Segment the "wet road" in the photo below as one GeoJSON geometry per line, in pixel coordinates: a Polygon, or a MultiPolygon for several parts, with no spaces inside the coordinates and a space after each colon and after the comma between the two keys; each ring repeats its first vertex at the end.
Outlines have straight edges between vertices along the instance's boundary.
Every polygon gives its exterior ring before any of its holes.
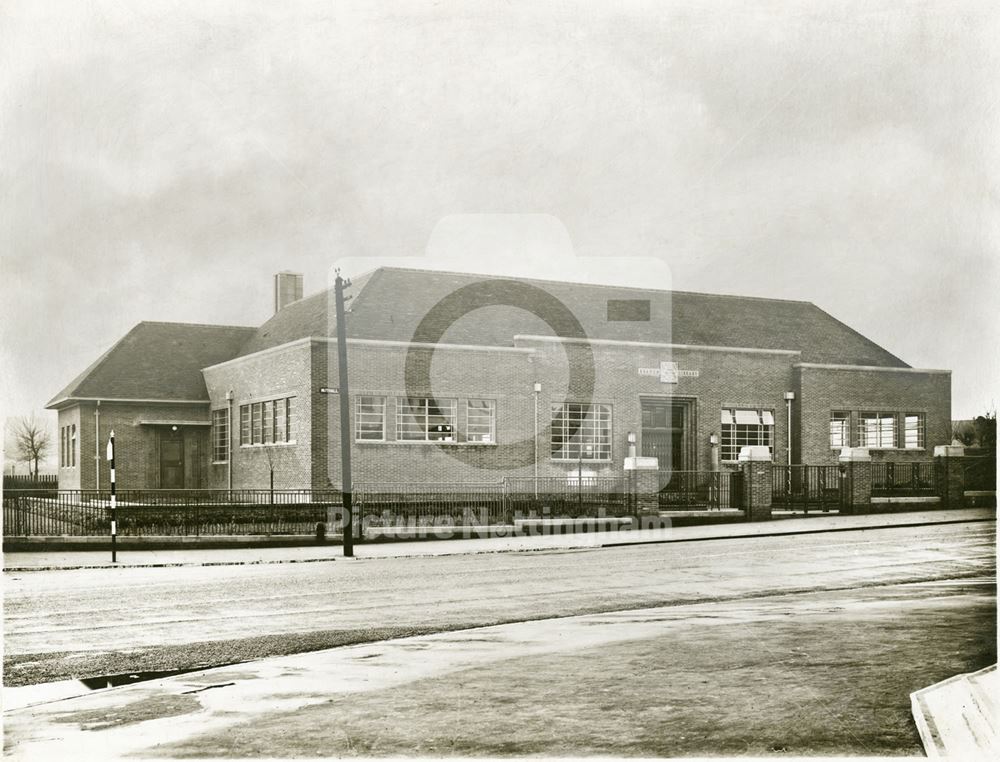
{"type": "Polygon", "coordinates": [[[909,693],[927,684],[995,661],[995,587],[993,578],[982,577],[669,606],[507,624],[268,659],[92,693],[77,685],[72,699],[36,705],[6,714],[5,752],[13,759],[161,757],[297,757],[418,754],[432,756],[548,753],[662,756],[718,754],[921,754],[921,746],[910,716],[909,693]]]}
{"type": "MultiPolygon", "coordinates": [[[[45,654],[57,654],[65,675],[85,676],[87,657],[115,652],[136,653],[158,646],[182,647],[208,641],[223,644],[265,636],[388,628],[444,629],[690,602],[735,599],[802,591],[839,590],[917,581],[995,576],[995,523],[978,523],[587,550],[412,558],[339,560],[325,563],[257,566],[35,572],[5,575],[5,673],[15,682],[33,682],[30,663],[45,654]]],[[[212,663],[226,663],[226,646],[221,646],[212,663]]]]}

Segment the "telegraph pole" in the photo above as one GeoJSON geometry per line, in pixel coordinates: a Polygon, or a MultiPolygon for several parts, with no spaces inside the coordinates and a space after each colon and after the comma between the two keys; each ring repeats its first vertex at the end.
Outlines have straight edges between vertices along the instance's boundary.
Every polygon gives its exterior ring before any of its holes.
{"type": "Polygon", "coordinates": [[[353,517],[352,494],[351,451],[350,401],[348,385],[348,375],[344,296],[344,288],[351,285],[349,280],[343,280],[338,269],[335,282],[336,323],[338,355],[341,449],[342,506],[344,513],[343,546],[345,558],[353,556],[353,517]]]}

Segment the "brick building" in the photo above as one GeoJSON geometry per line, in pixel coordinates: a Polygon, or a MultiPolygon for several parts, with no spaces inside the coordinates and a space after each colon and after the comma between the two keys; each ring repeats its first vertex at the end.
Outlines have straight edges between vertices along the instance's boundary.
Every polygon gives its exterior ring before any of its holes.
{"type": "MultiPolygon", "coordinates": [[[[730,468],[744,445],[768,445],[776,463],[832,464],[844,446],[870,447],[874,460],[929,460],[934,446],[950,442],[950,371],[915,369],[813,305],[803,302],[383,268],[354,279],[346,313],[354,482],[409,485],[432,482],[484,482],[508,476],[616,475],[634,443],[635,454],[658,457],[661,469],[710,470],[730,468]]],[[[116,431],[119,484],[136,488],[262,488],[273,470],[276,488],[339,486],[340,430],[338,394],[319,391],[338,384],[332,288],[301,300],[301,280],[282,272],[275,281],[275,315],[259,328],[143,322],[138,325],[47,404],[59,414],[61,488],[107,487],[107,463],[99,458],[110,428],[116,431]]]]}

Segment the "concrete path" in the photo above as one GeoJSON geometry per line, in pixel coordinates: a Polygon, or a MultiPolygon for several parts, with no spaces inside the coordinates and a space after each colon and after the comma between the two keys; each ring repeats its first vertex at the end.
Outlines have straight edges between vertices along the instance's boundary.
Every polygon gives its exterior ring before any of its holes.
{"type": "MultiPolygon", "coordinates": [[[[824,515],[759,522],[643,530],[466,539],[452,539],[360,544],[355,546],[355,556],[359,558],[384,558],[483,553],[620,546],[638,543],[670,543],[761,536],[768,536],[971,521],[995,520],[995,508],[968,509],[938,510],[856,516],[824,515]]],[[[305,563],[331,561],[343,557],[342,547],[320,546],[269,548],[150,550],[125,551],[118,553],[118,562],[112,565],[109,551],[21,552],[4,554],[4,571],[17,571],[120,567],[124,568],[147,567],[305,563]]]]}

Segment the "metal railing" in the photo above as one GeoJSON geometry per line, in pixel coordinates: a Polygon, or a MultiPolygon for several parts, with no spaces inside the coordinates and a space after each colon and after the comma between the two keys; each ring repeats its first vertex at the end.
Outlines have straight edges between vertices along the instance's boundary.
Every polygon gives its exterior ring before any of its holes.
{"type": "MultiPolygon", "coordinates": [[[[124,490],[117,494],[117,530],[120,537],[283,534],[314,534],[318,523],[328,522],[330,508],[341,506],[340,492],[331,490],[124,490]]],[[[17,490],[3,496],[4,537],[44,536],[104,536],[110,533],[110,497],[108,492],[91,490],[17,490]]]]}
{"type": "Polygon", "coordinates": [[[571,474],[567,477],[507,477],[502,480],[505,498],[504,515],[510,520],[517,518],[594,518],[630,515],[634,510],[630,497],[628,479],[622,476],[579,476],[571,474]]]}
{"type": "Polygon", "coordinates": [[[504,492],[502,482],[482,483],[457,483],[445,482],[418,484],[408,483],[356,483],[353,490],[353,504],[363,526],[389,526],[400,523],[421,526],[484,526],[504,522],[504,492]]]}
{"type": "Polygon", "coordinates": [[[939,464],[931,461],[925,462],[885,462],[872,464],[872,483],[871,496],[876,497],[920,497],[939,496],[942,490],[939,464]]]}
{"type": "Polygon", "coordinates": [[[824,512],[839,509],[841,503],[842,477],[839,465],[774,465],[771,470],[772,507],[793,510],[818,510],[824,512]]]}
{"type": "Polygon", "coordinates": [[[738,471],[663,471],[659,473],[660,487],[658,494],[658,502],[660,510],[675,511],[689,511],[735,509],[743,510],[743,474],[738,471]]]}

